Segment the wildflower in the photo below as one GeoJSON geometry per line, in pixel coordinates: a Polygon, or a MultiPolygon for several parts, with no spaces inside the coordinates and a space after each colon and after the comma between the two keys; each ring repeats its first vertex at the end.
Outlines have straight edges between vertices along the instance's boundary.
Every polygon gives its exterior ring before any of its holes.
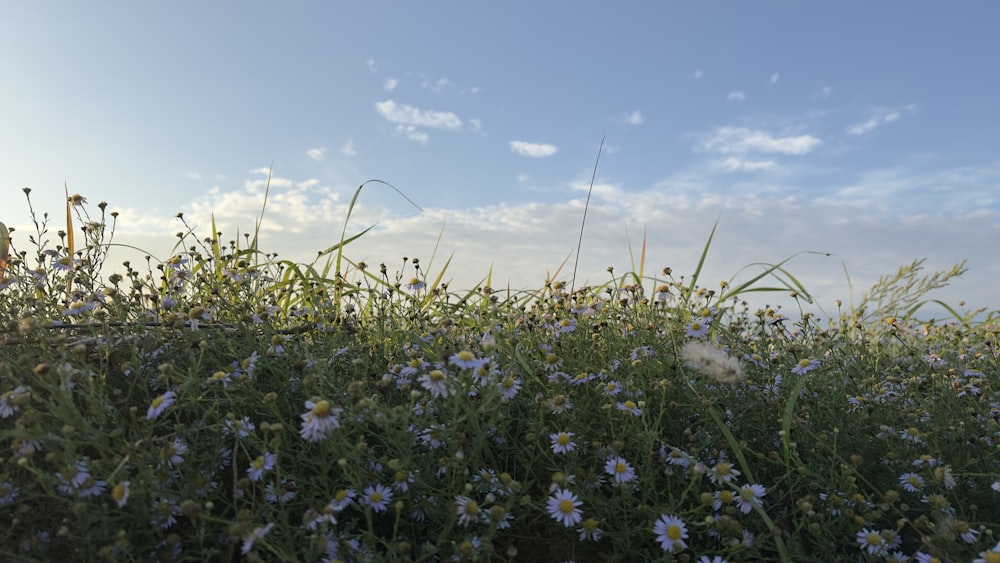
{"type": "Polygon", "coordinates": [[[883,537],[879,532],[865,528],[856,534],[856,539],[861,549],[871,555],[878,555],[882,553],[886,550],[886,545],[883,537]]]}
{"type": "Polygon", "coordinates": [[[620,484],[629,482],[635,479],[635,472],[631,465],[623,458],[619,456],[609,458],[606,463],[604,468],[606,473],[614,477],[616,483],[620,484]]]}
{"type": "Polygon", "coordinates": [[[310,410],[300,416],[303,421],[300,435],[305,439],[311,442],[318,442],[341,426],[337,417],[343,413],[342,409],[333,407],[327,400],[321,400],[317,402],[305,401],[305,407],[310,410]]]}
{"type": "Polygon", "coordinates": [[[264,489],[264,498],[270,504],[283,503],[293,499],[297,493],[297,486],[295,481],[289,481],[285,479],[281,479],[281,483],[277,486],[273,483],[268,483],[264,489]]]}
{"type": "Polygon", "coordinates": [[[566,527],[571,527],[580,523],[583,514],[579,508],[583,503],[579,501],[577,496],[570,491],[559,488],[556,488],[554,494],[548,498],[547,505],[550,516],[557,521],[561,523],[566,527]]]}
{"type": "Polygon", "coordinates": [[[637,406],[635,402],[631,400],[626,400],[625,402],[616,402],[616,408],[621,411],[626,412],[634,416],[640,416],[642,413],[641,409],[637,406]]]}
{"type": "Polygon", "coordinates": [[[111,498],[115,499],[115,503],[118,504],[118,508],[123,508],[128,503],[129,483],[128,481],[123,481],[111,488],[111,498]]]}
{"type": "Polygon", "coordinates": [[[549,409],[552,414],[561,414],[571,409],[573,405],[567,396],[561,394],[555,396],[549,403],[549,409]]]}
{"type": "Polygon", "coordinates": [[[28,395],[28,389],[23,386],[19,386],[14,389],[0,394],[0,418],[8,418],[20,410],[20,405],[27,401],[28,395]]]}
{"type": "Polygon", "coordinates": [[[62,314],[70,316],[82,314],[93,309],[96,304],[94,301],[87,301],[77,300],[72,302],[71,302],[68,308],[62,311],[62,314]]]}
{"type": "Polygon", "coordinates": [[[730,463],[726,462],[720,462],[713,466],[708,472],[709,478],[713,484],[717,484],[724,482],[731,482],[733,478],[737,477],[741,474],[739,470],[734,469],[730,463]]]}
{"type": "Polygon", "coordinates": [[[274,523],[270,523],[263,527],[257,527],[253,529],[248,536],[244,537],[242,546],[241,553],[245,555],[252,549],[255,542],[264,538],[271,530],[274,526],[274,523]]]}
{"type": "Polygon", "coordinates": [[[819,361],[815,359],[810,359],[806,358],[799,361],[791,371],[795,374],[799,375],[803,375],[815,369],[819,366],[819,361]]]}
{"type": "Polygon", "coordinates": [[[909,427],[905,429],[900,431],[900,437],[904,440],[910,441],[916,444],[922,444],[923,442],[920,436],[920,432],[917,428],[913,427],[909,427]]]}
{"type": "Polygon", "coordinates": [[[504,507],[498,504],[495,504],[490,507],[488,514],[488,518],[491,523],[495,523],[497,525],[497,529],[510,529],[510,520],[512,519],[512,515],[508,513],[504,507]]]}
{"type": "Polygon", "coordinates": [[[946,465],[935,468],[934,473],[935,479],[940,482],[949,490],[953,489],[957,484],[951,471],[951,467],[946,465]]]}
{"type": "Polygon", "coordinates": [[[244,416],[241,420],[237,420],[225,419],[224,424],[223,433],[228,436],[235,434],[240,438],[244,438],[248,437],[251,431],[255,430],[255,425],[250,421],[249,417],[244,416]]]}
{"type": "Polygon", "coordinates": [[[730,505],[734,503],[736,499],[736,494],[731,490],[727,489],[725,490],[717,491],[714,495],[714,499],[712,505],[714,510],[719,511],[723,505],[730,505]]]}
{"type": "Polygon", "coordinates": [[[657,535],[657,540],[660,544],[662,550],[668,552],[672,552],[676,549],[686,549],[686,544],[683,540],[688,538],[688,532],[684,523],[680,518],[674,515],[661,514],[655,523],[653,529],[653,533],[657,535]]]}
{"type": "Polygon", "coordinates": [[[579,534],[579,540],[582,541],[588,540],[593,541],[599,541],[603,532],[598,526],[599,522],[593,518],[588,518],[582,522],[582,527],[576,530],[579,534]]]}
{"type": "Polygon", "coordinates": [[[181,509],[176,499],[170,498],[161,498],[153,502],[152,509],[154,516],[150,521],[150,525],[157,526],[163,529],[169,528],[177,522],[176,517],[182,514],[181,509]]]}
{"type": "Polygon", "coordinates": [[[619,382],[615,381],[611,381],[604,385],[603,390],[604,394],[609,397],[613,397],[621,392],[621,386],[619,382]]]}
{"type": "Polygon", "coordinates": [[[996,492],[1000,493],[1000,481],[996,481],[991,484],[992,491],[993,490],[996,492]]]}
{"type": "Polygon", "coordinates": [[[688,336],[694,338],[702,338],[709,332],[710,325],[700,320],[693,320],[685,326],[685,331],[688,336]]]}
{"type": "Polygon", "coordinates": [[[751,485],[745,485],[740,488],[739,494],[736,498],[737,504],[742,514],[748,514],[754,506],[761,506],[761,498],[766,495],[766,490],[764,486],[759,484],[753,484],[751,485]]]}
{"type": "Polygon", "coordinates": [[[426,519],[429,512],[434,507],[434,497],[423,497],[415,500],[413,504],[413,508],[410,515],[415,522],[422,522],[426,519]]]}
{"type": "Polygon", "coordinates": [[[165,393],[157,396],[151,403],[147,412],[147,419],[153,420],[160,416],[164,410],[174,404],[176,400],[176,394],[172,391],[168,391],[165,393]]]}
{"type": "Polygon", "coordinates": [[[165,445],[160,451],[160,457],[162,461],[171,467],[184,463],[184,454],[188,452],[188,447],[178,435],[173,441],[165,445]]]}
{"type": "Polygon", "coordinates": [[[923,454],[917,459],[913,461],[912,465],[916,467],[928,467],[932,468],[936,466],[939,460],[928,454],[923,454]]]}
{"type": "Polygon", "coordinates": [[[418,438],[424,445],[427,445],[434,449],[441,447],[444,443],[444,425],[432,424],[430,427],[422,431],[418,438]]]}
{"type": "Polygon", "coordinates": [[[456,513],[459,517],[459,525],[466,526],[470,523],[475,523],[483,520],[486,517],[479,505],[476,501],[464,496],[457,496],[455,500],[456,502],[456,513]]]}
{"type": "Polygon", "coordinates": [[[513,399],[521,387],[521,381],[510,375],[508,375],[499,383],[501,394],[501,401],[505,403],[513,399]]]}
{"type": "Polygon", "coordinates": [[[557,322],[555,326],[558,333],[562,334],[571,333],[576,329],[577,325],[577,320],[572,318],[568,319],[564,318],[557,322]]]}
{"type": "Polygon", "coordinates": [[[452,355],[449,359],[450,363],[460,368],[477,370],[489,362],[488,358],[476,358],[474,354],[468,350],[464,350],[452,355]]]}
{"type": "Polygon", "coordinates": [[[410,484],[414,482],[414,475],[412,471],[397,470],[394,475],[393,488],[398,491],[404,493],[408,492],[410,484]]]}
{"type": "Polygon", "coordinates": [[[427,285],[422,281],[415,277],[414,277],[409,280],[409,282],[406,286],[408,290],[414,291],[418,291],[422,289],[427,285]]]}
{"type": "Polygon", "coordinates": [[[971,527],[969,523],[965,521],[958,521],[955,525],[955,529],[959,534],[963,541],[964,541],[968,544],[972,544],[976,542],[980,534],[980,531],[971,527]]]}
{"type": "Polygon", "coordinates": [[[265,451],[263,455],[258,457],[252,461],[246,472],[251,482],[255,482],[260,480],[265,472],[273,470],[275,465],[276,457],[274,454],[265,451]]]}
{"type": "Polygon", "coordinates": [[[909,472],[911,473],[905,473],[899,476],[899,481],[902,487],[908,492],[918,492],[923,489],[925,482],[921,476],[915,473],[909,472]]]}
{"type": "Polygon", "coordinates": [[[576,444],[571,440],[574,433],[562,431],[558,433],[550,434],[551,446],[552,451],[557,454],[565,454],[572,451],[576,448],[576,444]]]}
{"type": "Polygon", "coordinates": [[[739,361],[711,343],[702,341],[689,341],[681,348],[681,356],[687,364],[704,374],[721,383],[728,384],[734,384],[745,380],[746,376],[739,361]]]}
{"type": "Polygon", "coordinates": [[[19,495],[19,490],[13,483],[7,482],[0,482],[0,506],[12,503],[19,495]]]}
{"type": "Polygon", "coordinates": [[[979,558],[974,559],[972,563],[995,563],[1000,562],[1000,542],[998,542],[992,549],[985,551],[979,553],[979,558]]]}
{"type": "Polygon", "coordinates": [[[452,391],[448,375],[442,370],[434,370],[419,377],[418,380],[424,388],[430,392],[434,398],[447,397],[452,391]]]}
{"type": "Polygon", "coordinates": [[[87,199],[83,196],[79,194],[74,194],[68,197],[68,201],[70,205],[75,207],[78,206],[82,206],[87,203],[87,199]]]}
{"type": "Polygon", "coordinates": [[[392,490],[380,484],[373,486],[369,486],[365,488],[363,497],[361,503],[370,507],[375,512],[382,512],[386,510],[392,497],[392,490]]]}
{"type": "Polygon", "coordinates": [[[356,497],[356,493],[351,489],[339,489],[335,494],[329,505],[333,510],[335,512],[340,512],[352,503],[354,498],[356,497]]]}

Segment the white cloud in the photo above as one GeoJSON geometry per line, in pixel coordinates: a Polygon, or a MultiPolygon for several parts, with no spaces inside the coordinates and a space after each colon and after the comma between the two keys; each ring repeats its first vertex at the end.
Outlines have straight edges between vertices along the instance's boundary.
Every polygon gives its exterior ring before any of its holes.
{"type": "Polygon", "coordinates": [[[430,139],[428,134],[417,129],[411,125],[397,125],[396,128],[397,133],[401,134],[409,139],[420,143],[426,145],[430,139]]]}
{"type": "Polygon", "coordinates": [[[447,88],[454,85],[448,78],[441,78],[436,80],[425,79],[421,84],[422,87],[432,92],[440,94],[447,88]]]}
{"type": "Polygon", "coordinates": [[[315,161],[320,161],[322,160],[327,149],[326,147],[320,147],[316,148],[313,148],[306,151],[307,156],[311,159],[315,161]]]}
{"type": "Polygon", "coordinates": [[[482,123],[480,119],[476,118],[469,118],[468,122],[470,126],[470,131],[473,133],[480,133],[482,130],[482,123]]]}
{"type": "MultiPolygon", "coordinates": [[[[835,314],[834,300],[852,298],[843,268],[850,272],[856,298],[880,277],[915,258],[927,257],[927,271],[946,269],[961,258],[954,249],[972,258],[967,276],[932,295],[954,305],[962,298],[970,307],[995,306],[995,281],[1000,275],[1000,263],[990,259],[993,241],[1000,235],[997,207],[959,214],[949,221],[932,215],[881,216],[871,202],[837,196],[823,202],[815,198],[764,197],[750,193],[720,194],[703,181],[698,189],[685,192],[659,188],[631,190],[607,181],[595,184],[584,234],[576,287],[607,282],[609,265],[618,277],[630,269],[628,231],[636,254],[639,232],[646,227],[646,274],[654,275],[667,265],[679,276],[693,273],[713,223],[721,219],[698,283],[716,289],[720,280],[731,280],[744,266],[756,262],[777,263],[803,250],[834,254],[800,254],[785,265],[828,312],[835,314]]],[[[575,181],[572,200],[550,203],[531,202],[462,208],[425,208],[427,212],[396,215],[360,200],[353,209],[348,235],[377,223],[377,227],[344,249],[347,259],[390,264],[402,256],[419,257],[432,278],[440,272],[442,261],[430,261],[431,253],[455,257],[444,277],[455,292],[470,289],[492,269],[493,289],[539,289],[548,275],[559,270],[558,279],[570,282],[573,266],[559,267],[575,251],[588,183],[575,181]]],[[[345,186],[339,191],[324,187],[314,179],[273,178],[261,232],[260,248],[286,259],[309,263],[319,250],[337,243],[353,187],[345,186]]],[[[255,176],[245,188],[228,191],[217,187],[182,207],[186,218],[202,236],[213,213],[225,241],[251,229],[264,199],[255,176]]],[[[133,243],[160,259],[167,258],[175,241],[176,220],[124,210],[119,218],[118,242],[133,243]]],[[[990,170],[952,170],[929,179],[953,178],[982,185],[1000,178],[1000,165],[990,170]]],[[[785,293],[744,294],[752,306],[788,304],[789,315],[798,310],[785,293]]],[[[872,182],[907,183],[910,177],[897,170],[862,177],[854,187],[861,189],[872,182]]],[[[747,280],[761,270],[750,268],[732,281],[747,280]]],[[[952,192],[942,192],[934,197],[950,201],[952,192]]]]}
{"type": "Polygon", "coordinates": [[[191,170],[185,171],[185,177],[191,180],[196,181],[202,181],[202,176],[199,172],[191,170]]]}
{"type": "Polygon", "coordinates": [[[348,139],[342,146],[340,150],[341,153],[347,156],[354,156],[358,153],[354,147],[353,139],[348,139]]]}
{"type": "Polygon", "coordinates": [[[624,117],[624,122],[629,125],[639,125],[643,123],[644,119],[640,111],[634,111],[624,117]]]}
{"type": "Polygon", "coordinates": [[[847,131],[851,134],[856,135],[862,135],[872,131],[878,127],[880,123],[880,120],[872,118],[864,122],[851,125],[847,127],[847,131]]]}
{"type": "Polygon", "coordinates": [[[753,171],[773,169],[776,164],[774,160],[758,161],[752,161],[731,157],[724,160],[719,163],[722,168],[727,171],[753,171]]]}
{"type": "Polygon", "coordinates": [[[856,135],[864,135],[873,131],[884,124],[892,123],[900,119],[903,115],[915,112],[918,108],[914,103],[909,105],[891,108],[877,108],[872,111],[872,115],[867,120],[847,126],[846,130],[849,134],[856,135]]]}
{"type": "Polygon", "coordinates": [[[701,69],[697,69],[692,73],[692,77],[697,80],[697,79],[701,79],[704,75],[703,71],[701,69]]]}
{"type": "Polygon", "coordinates": [[[758,152],[767,153],[796,154],[806,154],[812,150],[821,143],[820,139],[809,135],[776,137],[764,131],[733,127],[719,127],[711,134],[704,137],[702,141],[696,148],[705,151],[727,154],[738,154],[758,152]]]}
{"type": "Polygon", "coordinates": [[[770,83],[774,84],[777,83],[780,77],[780,73],[775,73],[770,76],[770,83]]]}
{"type": "Polygon", "coordinates": [[[375,103],[376,111],[388,121],[406,126],[440,128],[452,130],[462,130],[462,121],[456,114],[449,112],[423,110],[404,104],[398,104],[391,99],[375,103]]]}
{"type": "Polygon", "coordinates": [[[729,100],[741,102],[746,100],[747,96],[744,92],[740,91],[735,91],[729,93],[727,97],[729,100]]]}
{"type": "Polygon", "coordinates": [[[799,155],[809,153],[823,142],[819,138],[809,135],[775,137],[764,131],[733,127],[720,127],[703,139],[698,148],[705,151],[727,154],[739,154],[755,152],[799,155]]]}
{"type": "Polygon", "coordinates": [[[376,63],[374,59],[369,59],[365,62],[370,72],[374,73],[378,72],[377,71],[376,63]]]}
{"type": "Polygon", "coordinates": [[[383,88],[387,91],[393,91],[397,87],[398,83],[397,79],[391,78],[387,78],[384,83],[383,88]]]}
{"type": "Polygon", "coordinates": [[[556,146],[549,144],[533,143],[521,141],[510,141],[509,145],[513,152],[520,155],[536,158],[542,158],[550,156],[559,151],[556,146]]]}

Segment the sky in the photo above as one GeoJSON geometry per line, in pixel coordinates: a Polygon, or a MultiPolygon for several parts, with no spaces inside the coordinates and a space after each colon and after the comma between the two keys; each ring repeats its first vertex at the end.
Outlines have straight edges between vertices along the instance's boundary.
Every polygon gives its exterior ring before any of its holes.
{"type": "MultiPolygon", "coordinates": [[[[181,227],[177,212],[207,237],[213,214],[224,241],[251,230],[262,206],[268,169],[272,177],[259,245],[283,258],[305,262],[339,240],[353,192],[371,178],[388,182],[406,197],[378,182],[364,185],[347,228],[348,235],[375,227],[345,250],[349,258],[400,270],[403,257],[418,257],[433,277],[452,258],[445,275],[453,289],[469,289],[491,272],[493,288],[539,288],[551,274],[569,283],[586,208],[576,285],[599,284],[634,268],[645,238],[647,276],[670,266],[676,276],[692,274],[716,220],[719,224],[699,280],[709,287],[754,276],[760,263],[782,262],[829,313],[837,299],[854,303],[879,277],[921,258],[930,273],[967,259],[968,273],[932,296],[962,307],[1000,309],[993,279],[1000,279],[1000,114],[997,110],[1000,5],[993,2],[615,2],[262,2],[96,2],[11,3],[0,25],[0,221],[17,228],[13,242],[26,247],[29,211],[21,188],[30,187],[34,209],[60,216],[65,188],[119,212],[115,240],[167,259],[181,227]]],[[[778,294],[754,299],[784,303],[778,294]]]]}

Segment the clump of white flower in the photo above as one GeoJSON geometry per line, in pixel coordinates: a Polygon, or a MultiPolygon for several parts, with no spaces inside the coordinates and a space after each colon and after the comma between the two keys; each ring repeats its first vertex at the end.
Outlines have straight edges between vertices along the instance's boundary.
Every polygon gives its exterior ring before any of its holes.
{"type": "Polygon", "coordinates": [[[721,383],[732,384],[744,381],[746,377],[739,360],[729,355],[723,350],[709,342],[698,340],[693,340],[684,344],[681,351],[681,357],[687,364],[702,373],[721,383]]]}

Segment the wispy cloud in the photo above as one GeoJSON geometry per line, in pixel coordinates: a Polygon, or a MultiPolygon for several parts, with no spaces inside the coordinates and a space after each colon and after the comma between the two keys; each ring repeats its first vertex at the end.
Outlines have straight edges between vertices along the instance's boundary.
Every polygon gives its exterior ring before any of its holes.
{"type": "Polygon", "coordinates": [[[746,100],[747,96],[744,92],[740,91],[733,91],[728,94],[727,97],[728,100],[741,102],[746,100]]]}
{"type": "Polygon", "coordinates": [[[770,83],[773,84],[777,83],[779,81],[780,75],[779,73],[775,73],[770,76],[770,83]]]}
{"type": "Polygon", "coordinates": [[[189,170],[184,173],[185,177],[191,180],[196,181],[202,181],[202,176],[198,171],[189,170]]]}
{"type": "Polygon", "coordinates": [[[319,161],[323,160],[325,152],[327,151],[327,147],[319,147],[317,148],[313,148],[306,151],[306,155],[311,159],[315,161],[319,161]]]}
{"type": "Polygon", "coordinates": [[[383,86],[384,90],[388,91],[392,91],[398,86],[398,81],[394,78],[387,78],[384,82],[383,86]]]}
{"type": "Polygon", "coordinates": [[[348,139],[342,146],[340,150],[341,153],[347,156],[354,156],[358,154],[355,148],[353,139],[348,139]]]}
{"type": "Polygon", "coordinates": [[[704,75],[703,71],[700,69],[695,69],[697,70],[693,71],[691,76],[695,79],[701,79],[704,75]]]}
{"type": "Polygon", "coordinates": [[[421,127],[444,129],[455,131],[462,130],[463,122],[457,115],[451,112],[424,110],[405,104],[398,104],[391,99],[375,103],[376,111],[386,120],[396,124],[396,131],[407,138],[426,145],[429,140],[429,135],[420,129],[421,127]]]}
{"type": "MultiPolygon", "coordinates": [[[[877,214],[869,201],[859,202],[839,195],[828,200],[718,193],[709,182],[687,193],[656,188],[630,189],[604,180],[594,186],[576,286],[607,281],[607,266],[614,266],[616,274],[629,267],[627,231],[648,226],[646,262],[654,272],[665,265],[682,274],[693,272],[711,226],[721,215],[719,229],[700,276],[708,283],[730,278],[743,267],[754,262],[776,263],[802,250],[834,253],[833,257],[816,254],[801,255],[785,265],[828,312],[835,312],[834,299],[850,300],[851,290],[842,274],[846,265],[857,293],[913,258],[927,257],[927,270],[945,269],[953,263],[955,247],[972,257],[969,274],[953,287],[936,291],[934,296],[953,304],[962,298],[972,307],[995,304],[994,280],[1000,275],[1000,263],[989,259],[992,244],[1000,234],[997,207],[955,215],[953,220],[941,220],[936,207],[923,216],[900,217],[877,214]]],[[[538,288],[575,248],[587,182],[571,182],[575,197],[565,202],[501,204],[467,208],[425,208],[425,212],[399,216],[358,201],[351,214],[357,230],[377,223],[377,227],[345,249],[351,259],[386,263],[400,256],[429,257],[436,248],[456,258],[444,277],[455,290],[469,289],[492,270],[494,288],[538,288]],[[543,236],[550,244],[537,244],[543,236]]],[[[336,191],[313,178],[298,181],[273,177],[261,242],[264,248],[292,261],[314,260],[316,251],[335,242],[347,212],[348,186],[336,191]]],[[[259,170],[238,190],[214,189],[181,207],[187,219],[202,230],[211,224],[212,214],[226,237],[248,229],[264,198],[259,170]]],[[[163,259],[169,255],[176,226],[169,218],[138,215],[134,210],[122,210],[119,240],[126,243],[155,231],[162,247],[150,249],[148,236],[136,245],[163,259]]],[[[942,172],[933,179],[951,178],[958,183],[1000,179],[1000,165],[988,170],[958,170],[942,172]]],[[[901,171],[872,172],[850,188],[908,181],[909,175],[901,171]]],[[[747,295],[758,307],[762,300],[774,306],[785,298],[780,294],[747,295]]],[[[758,271],[749,270],[736,280],[744,280],[758,271]]],[[[569,279],[565,269],[559,279],[569,279]]]]}
{"type": "Polygon", "coordinates": [[[635,126],[640,125],[644,122],[644,118],[640,111],[633,111],[632,113],[628,114],[624,117],[624,123],[628,125],[633,125],[635,126]]]}
{"type": "Polygon", "coordinates": [[[377,69],[376,62],[374,59],[367,59],[366,63],[368,70],[372,73],[377,73],[377,69]]]}
{"type": "Polygon", "coordinates": [[[442,128],[452,130],[460,130],[462,126],[462,121],[457,115],[451,112],[424,110],[405,104],[398,104],[392,99],[374,103],[376,110],[382,117],[391,122],[414,127],[442,128]]]}
{"type": "Polygon", "coordinates": [[[455,84],[446,78],[441,78],[436,80],[430,79],[424,79],[421,84],[421,87],[435,93],[442,93],[448,88],[455,84]]]}
{"type": "Polygon", "coordinates": [[[510,141],[509,145],[513,152],[520,155],[536,158],[542,158],[550,156],[558,152],[558,148],[552,144],[533,143],[521,141],[510,141]]]}
{"type": "Polygon", "coordinates": [[[719,163],[722,169],[729,172],[744,171],[756,171],[773,169],[776,165],[775,160],[757,161],[746,160],[735,157],[729,157],[719,163]]]}
{"type": "Polygon", "coordinates": [[[697,148],[701,150],[726,154],[738,154],[758,152],[797,155],[809,153],[823,142],[818,138],[810,135],[776,137],[765,131],[734,127],[720,127],[703,139],[697,148]]]}
{"type": "Polygon", "coordinates": [[[873,131],[882,125],[894,122],[904,115],[915,112],[918,108],[914,103],[909,105],[892,108],[878,108],[873,111],[871,116],[867,120],[850,125],[845,129],[849,134],[856,135],[864,135],[873,131]]]}

